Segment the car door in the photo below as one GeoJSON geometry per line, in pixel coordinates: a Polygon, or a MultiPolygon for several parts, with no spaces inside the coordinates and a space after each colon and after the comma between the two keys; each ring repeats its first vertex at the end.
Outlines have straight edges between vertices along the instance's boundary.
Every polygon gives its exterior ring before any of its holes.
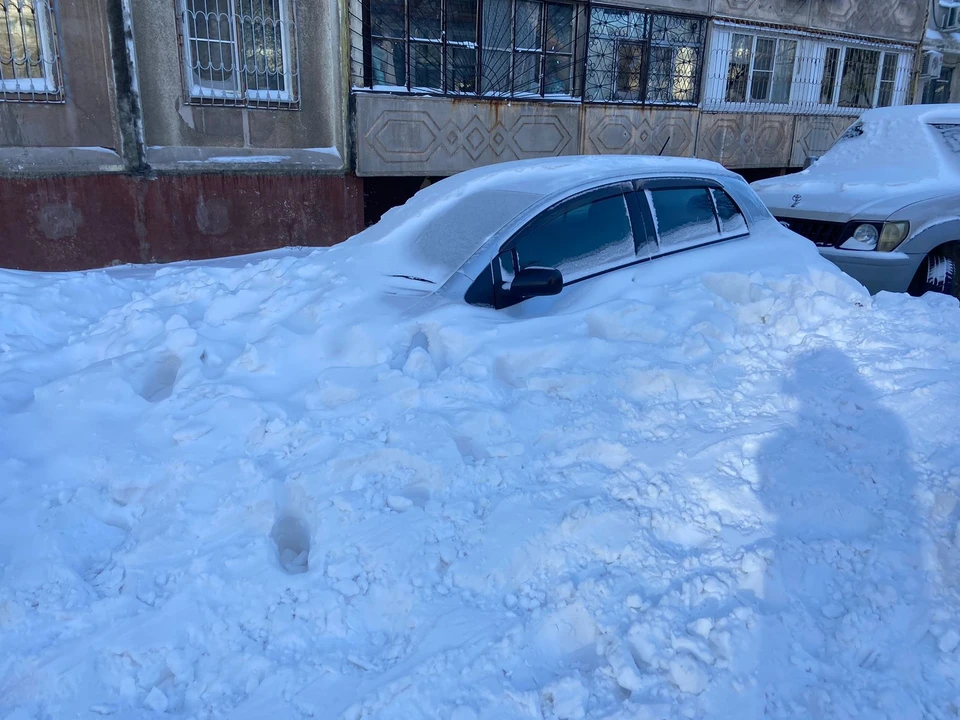
{"type": "Polygon", "coordinates": [[[526,299],[511,292],[511,282],[518,272],[531,267],[555,268],[562,274],[564,287],[636,262],[638,247],[648,245],[648,234],[645,228],[636,229],[633,224],[642,222],[638,217],[633,189],[629,183],[618,183],[583,193],[563,201],[542,213],[524,226],[506,242],[492,264],[494,305],[501,309],[526,299]]]}

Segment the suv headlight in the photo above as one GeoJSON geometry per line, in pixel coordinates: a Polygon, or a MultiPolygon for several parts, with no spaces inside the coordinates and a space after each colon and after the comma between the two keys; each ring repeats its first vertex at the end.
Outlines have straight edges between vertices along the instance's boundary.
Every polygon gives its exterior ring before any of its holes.
{"type": "Polygon", "coordinates": [[[841,244],[841,249],[867,251],[890,252],[897,248],[909,234],[909,222],[877,223],[861,223],[853,222],[848,227],[852,227],[853,231],[846,241],[841,244]]]}
{"type": "Polygon", "coordinates": [[[909,233],[909,222],[904,221],[900,222],[885,223],[883,227],[877,247],[877,251],[888,252],[893,251],[902,243],[909,233]]]}
{"type": "Polygon", "coordinates": [[[852,236],[841,245],[841,249],[856,250],[876,250],[880,233],[874,225],[865,223],[856,226],[852,236]]]}

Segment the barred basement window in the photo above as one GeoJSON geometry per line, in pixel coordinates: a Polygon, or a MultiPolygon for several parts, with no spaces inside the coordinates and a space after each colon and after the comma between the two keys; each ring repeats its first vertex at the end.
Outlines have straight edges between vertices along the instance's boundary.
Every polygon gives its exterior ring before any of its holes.
{"type": "Polygon", "coordinates": [[[364,45],[363,86],[379,90],[431,92],[451,94],[476,94],[500,96],[569,96],[573,90],[576,8],[572,3],[540,0],[483,0],[481,13],[477,0],[366,0],[361,7],[363,18],[351,17],[356,34],[358,22],[364,45]]]}
{"type": "Polygon", "coordinates": [[[41,102],[59,102],[63,100],[58,48],[50,0],[0,0],[0,101],[41,102]]]}
{"type": "Polygon", "coordinates": [[[186,90],[189,99],[200,104],[239,105],[262,107],[294,108],[299,101],[299,83],[294,0],[183,0],[183,36],[186,90]]]}
{"type": "Polygon", "coordinates": [[[697,100],[701,65],[704,24],[701,19],[685,16],[660,14],[594,5],[590,11],[589,35],[586,62],[586,82],[585,99],[589,101],[671,104],[695,104],[697,100]]]}

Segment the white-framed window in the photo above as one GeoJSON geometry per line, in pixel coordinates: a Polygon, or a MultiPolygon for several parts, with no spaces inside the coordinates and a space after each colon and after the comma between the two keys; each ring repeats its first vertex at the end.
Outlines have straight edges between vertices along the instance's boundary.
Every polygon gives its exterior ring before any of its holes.
{"type": "Polygon", "coordinates": [[[797,55],[797,40],[740,33],[734,33],[727,71],[727,80],[725,94],[727,102],[739,102],[789,104],[797,55]]]}
{"type": "Polygon", "coordinates": [[[906,104],[910,81],[911,57],[909,49],[870,43],[854,43],[844,39],[810,35],[799,32],[756,29],[718,21],[713,31],[704,109],[716,111],[855,114],[864,108],[906,104]]]}
{"type": "Polygon", "coordinates": [[[960,3],[955,2],[955,0],[949,0],[945,2],[941,0],[942,14],[942,20],[941,29],[951,31],[960,29],[960,3]]]}
{"type": "Polygon", "coordinates": [[[57,41],[50,0],[0,0],[0,101],[17,101],[56,102],[62,99],[57,41]]]}
{"type": "Polygon", "coordinates": [[[859,108],[884,107],[900,103],[895,103],[901,54],[896,52],[885,52],[878,49],[835,46],[826,47],[820,85],[820,103],[845,108],[859,108]]]}
{"type": "Polygon", "coordinates": [[[190,100],[198,103],[285,107],[295,106],[299,99],[298,63],[296,44],[295,0],[182,0],[182,35],[184,54],[186,91],[190,100]]]}

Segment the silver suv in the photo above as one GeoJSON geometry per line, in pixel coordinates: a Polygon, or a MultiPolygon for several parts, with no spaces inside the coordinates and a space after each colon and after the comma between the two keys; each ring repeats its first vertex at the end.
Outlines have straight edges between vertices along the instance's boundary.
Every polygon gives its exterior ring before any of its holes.
{"type": "Polygon", "coordinates": [[[753,188],[781,224],[814,242],[822,254],[875,293],[883,290],[919,294],[932,290],[960,297],[960,105],[922,105],[868,110],[839,138],[830,150],[800,173],[754,182],[753,188]]]}

